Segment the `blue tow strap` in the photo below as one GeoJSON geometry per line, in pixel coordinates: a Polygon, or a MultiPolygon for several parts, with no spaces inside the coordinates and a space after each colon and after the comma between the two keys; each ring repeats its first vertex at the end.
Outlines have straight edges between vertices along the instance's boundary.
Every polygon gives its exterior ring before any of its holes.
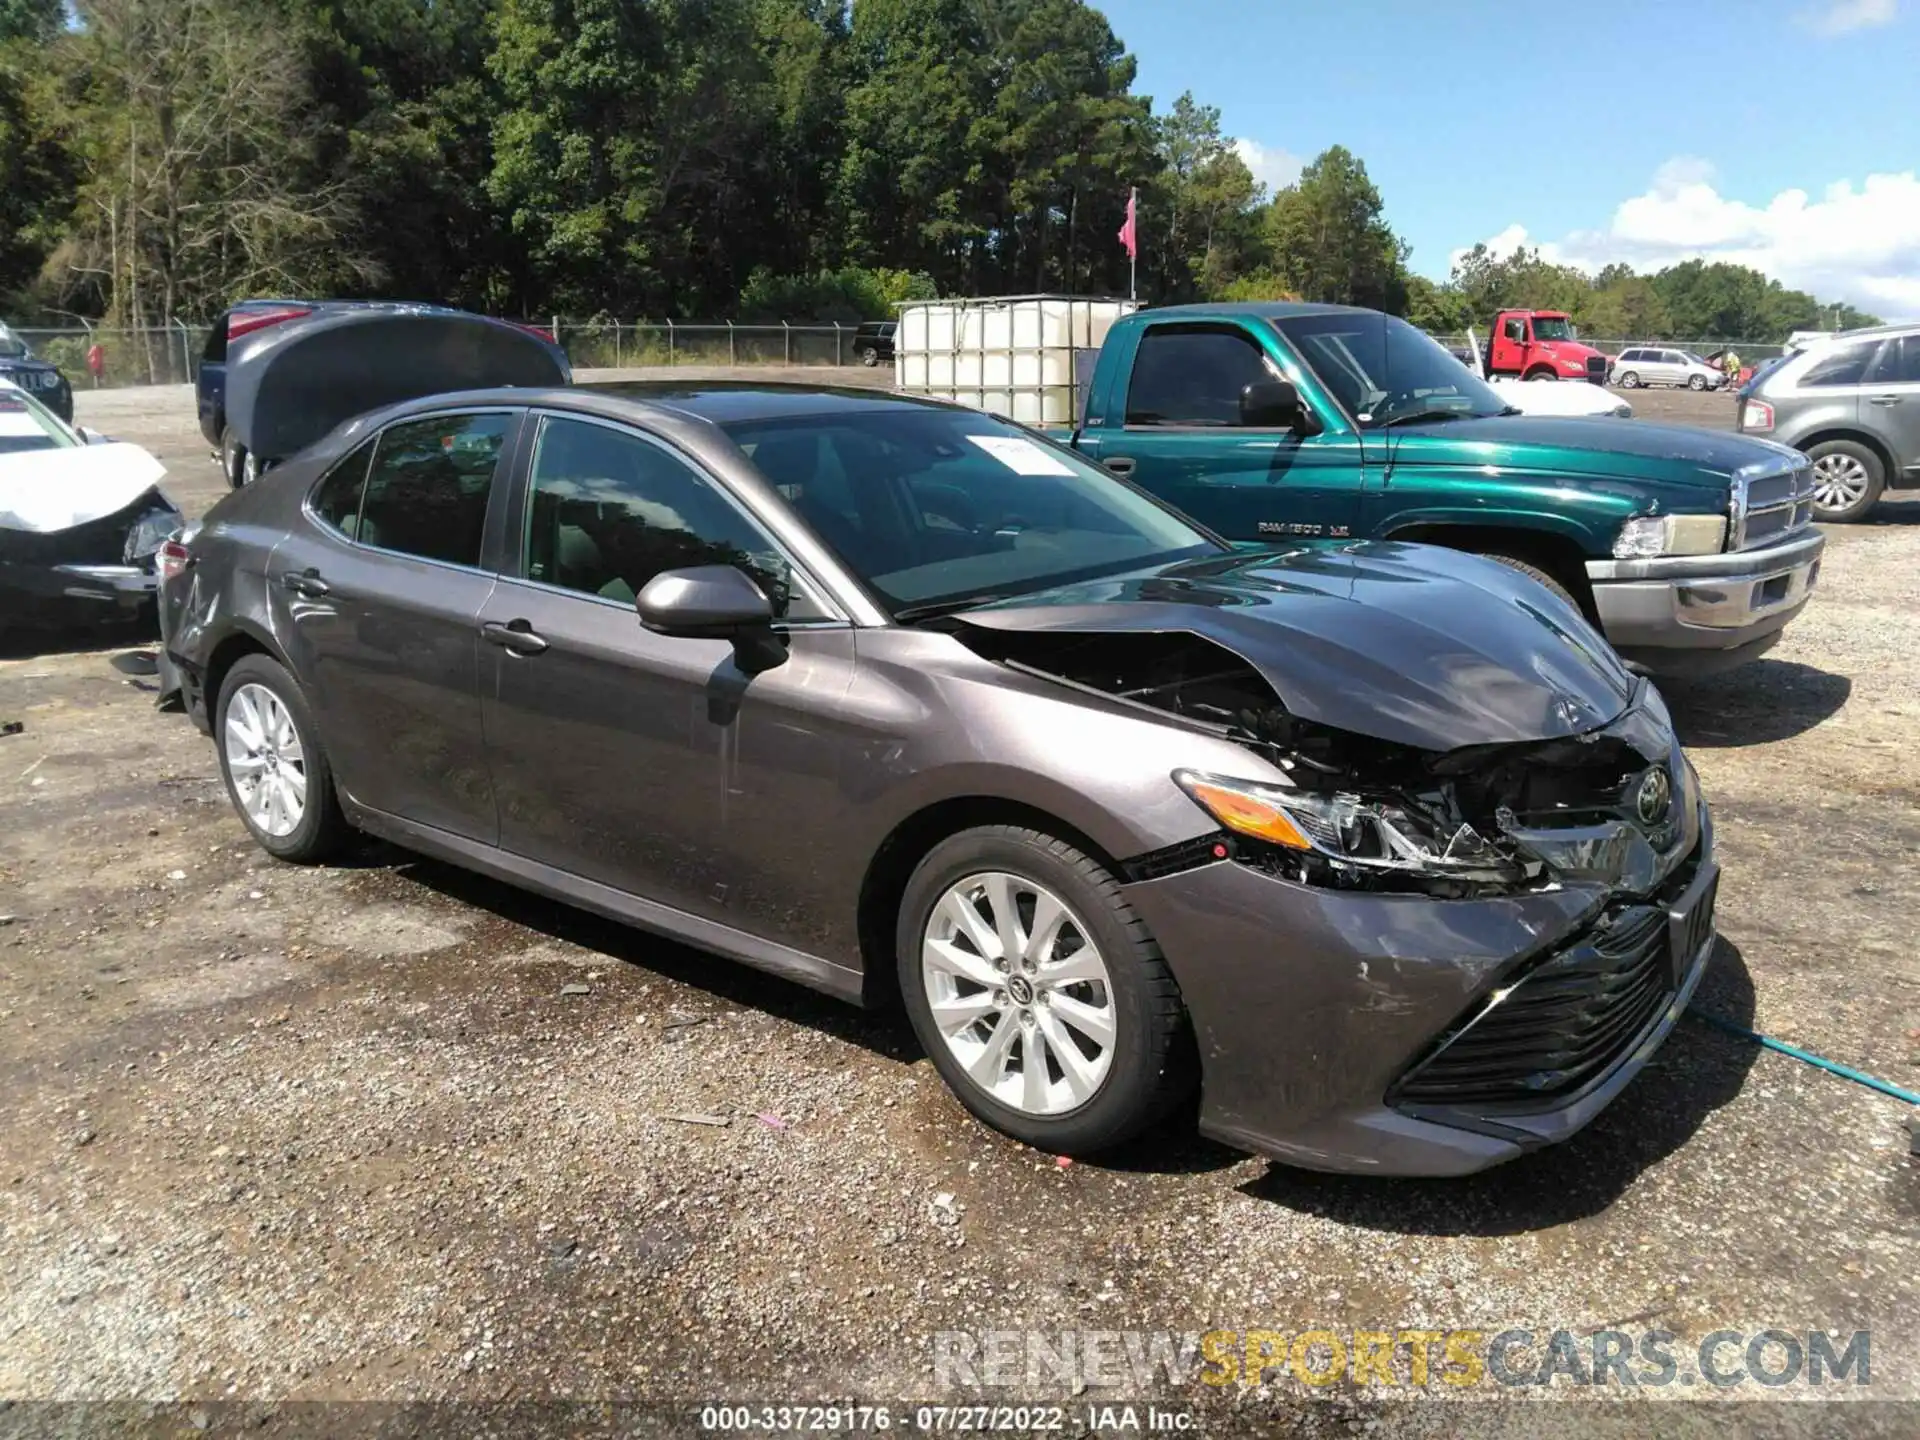
{"type": "Polygon", "coordinates": [[[1826,1059],[1771,1037],[1734,1024],[1708,1012],[1689,1010],[1688,1014],[1728,1034],[1745,1039],[1914,1106],[1920,1106],[1920,1095],[1873,1076],[1826,1059]]]}

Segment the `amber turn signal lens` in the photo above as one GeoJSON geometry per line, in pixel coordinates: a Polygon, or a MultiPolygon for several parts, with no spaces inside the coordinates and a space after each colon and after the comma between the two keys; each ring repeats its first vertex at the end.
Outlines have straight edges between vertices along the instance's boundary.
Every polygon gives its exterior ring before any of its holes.
{"type": "Polygon", "coordinates": [[[1308,840],[1284,811],[1272,803],[1252,794],[1189,775],[1182,778],[1182,786],[1192,798],[1229,830],[1291,848],[1307,850],[1312,848],[1308,840]]]}

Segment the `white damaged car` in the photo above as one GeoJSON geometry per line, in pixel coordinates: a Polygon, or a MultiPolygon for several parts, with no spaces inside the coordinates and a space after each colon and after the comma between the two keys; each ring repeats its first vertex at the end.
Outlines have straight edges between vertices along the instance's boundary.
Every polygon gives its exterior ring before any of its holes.
{"type": "Polygon", "coordinates": [[[0,628],[55,628],[94,624],[150,613],[157,587],[156,555],[165,540],[184,524],[182,514],[157,487],[165,468],[146,449],[73,428],[12,383],[0,379],[0,628]]]}

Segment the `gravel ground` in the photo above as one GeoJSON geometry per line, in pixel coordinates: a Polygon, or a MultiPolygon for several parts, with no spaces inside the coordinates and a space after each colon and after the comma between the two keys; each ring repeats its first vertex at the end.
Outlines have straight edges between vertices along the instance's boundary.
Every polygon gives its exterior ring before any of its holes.
{"type": "MultiPolygon", "coordinates": [[[[1577,1141],[1461,1182],[1396,1182],[1312,1175],[1234,1154],[1173,1131],[1107,1163],[1063,1166],[981,1129],[948,1097],[899,1017],[864,1014],[767,977],[378,845],[321,870],[279,866],[250,844],[220,789],[212,749],[180,716],[156,715],[132,638],[0,658],[0,718],[26,722],[0,746],[0,1081],[13,1101],[0,1116],[0,1397],[22,1400],[637,1402],[658,1429],[696,1430],[702,1401],[854,1397],[868,1402],[1069,1400],[1068,1431],[1109,1395],[1191,1411],[1214,1432],[1644,1434],[1647,1412],[1579,1402],[1562,1382],[1547,1405],[1395,1404],[1372,1390],[1183,1385],[939,1387],[931,1362],[938,1331],[1026,1330],[1670,1329],[1683,1363],[1707,1331],[1871,1331],[1871,1383],[1850,1397],[1919,1400],[1920,1172],[1907,1157],[1902,1105],[1689,1019],[1640,1079],[1577,1141]]],[[[1920,889],[1910,860],[1920,846],[1920,504],[1907,502],[1833,536],[1819,597],[1767,660],[1667,694],[1713,800],[1723,852],[1722,945],[1695,1008],[1920,1088],[1920,889]]],[[[1822,1393],[1747,1385],[1660,1413],[1662,1433],[1913,1434],[1920,1405],[1727,1404],[1822,1393]]],[[[80,418],[159,452],[195,514],[221,493],[184,390],[82,394],[80,418]]],[[[1726,423],[1724,398],[1641,392],[1639,412],[1726,423]]],[[[33,1433],[63,1411],[0,1407],[0,1433],[33,1433]]],[[[241,1420],[217,1406],[187,1418],[219,1431],[241,1420]]],[[[374,1412],[319,1411],[331,1431],[374,1412]]]]}

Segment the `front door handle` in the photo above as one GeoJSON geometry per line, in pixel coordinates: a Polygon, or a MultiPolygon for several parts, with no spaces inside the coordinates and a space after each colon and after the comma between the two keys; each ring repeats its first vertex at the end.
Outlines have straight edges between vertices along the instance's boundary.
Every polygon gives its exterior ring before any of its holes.
{"type": "Polygon", "coordinates": [[[1901,404],[1904,397],[1899,394],[1883,394],[1869,397],[1869,402],[1877,406],[1889,407],[1901,404]]]}
{"type": "Polygon", "coordinates": [[[1136,468],[1135,458],[1123,456],[1111,456],[1103,459],[1102,464],[1112,473],[1122,476],[1130,475],[1136,468]]]}
{"type": "Polygon", "coordinates": [[[330,587],[321,577],[317,569],[311,567],[302,572],[287,572],[283,574],[281,582],[284,588],[293,593],[307,598],[319,598],[330,594],[330,587]]]}
{"type": "Polygon", "coordinates": [[[481,637],[490,643],[500,646],[517,655],[528,656],[540,654],[549,648],[548,642],[533,632],[531,623],[522,617],[508,622],[484,622],[480,627],[481,637]]]}

